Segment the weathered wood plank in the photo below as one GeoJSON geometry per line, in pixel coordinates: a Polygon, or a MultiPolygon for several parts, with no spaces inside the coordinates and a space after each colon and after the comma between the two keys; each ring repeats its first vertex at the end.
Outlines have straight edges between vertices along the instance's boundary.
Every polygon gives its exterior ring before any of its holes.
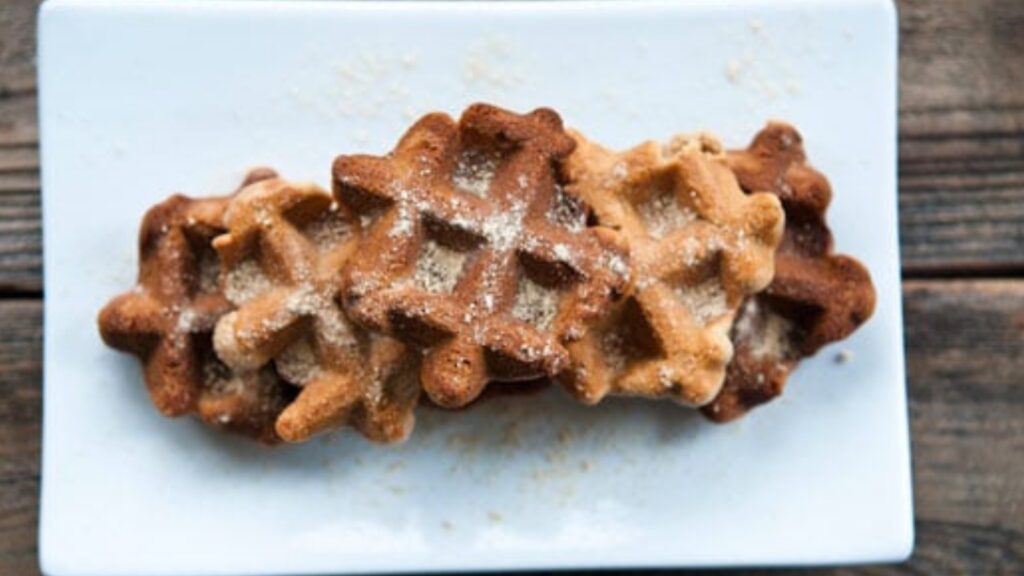
{"type": "Polygon", "coordinates": [[[35,145],[27,145],[25,146],[13,146],[6,148],[0,149],[0,174],[17,173],[25,173],[38,174],[40,166],[38,147],[35,145]]]}
{"type": "Polygon", "coordinates": [[[25,93],[33,91],[36,87],[35,66],[35,27],[36,13],[40,0],[4,0],[0,5],[0,97],[14,93],[25,93]]]}
{"type": "Polygon", "coordinates": [[[13,301],[0,301],[0,321],[4,329],[0,332],[0,574],[20,575],[36,573],[36,533],[38,508],[41,400],[41,382],[42,304],[36,300],[17,300],[13,301]]]}
{"type": "Polygon", "coordinates": [[[7,96],[0,97],[0,150],[7,148],[19,146],[24,147],[37,147],[39,138],[38,132],[37,107],[37,99],[34,90],[7,96]]]}
{"type": "Polygon", "coordinates": [[[1020,31],[1024,23],[1024,8],[1018,0],[975,0],[971,2],[952,0],[902,0],[898,2],[901,38],[901,54],[905,59],[902,68],[902,92],[905,97],[903,109],[948,111],[990,110],[996,105],[1020,107],[1024,102],[1024,95],[1014,90],[1024,78],[1024,72],[1016,61],[1024,47],[1020,31]]]}
{"type": "Polygon", "coordinates": [[[980,0],[971,2],[920,0],[899,1],[901,44],[900,73],[900,195],[902,251],[905,272],[911,275],[958,269],[969,271],[1024,271],[1024,39],[1024,3],[1017,0],[980,0]]]}
{"type": "MultiPolygon", "coordinates": [[[[35,94],[31,92],[4,97],[0,90],[0,293],[36,293],[42,291],[42,253],[38,137],[35,94]]],[[[0,38],[4,30],[0,27],[0,38]]]]}
{"type": "MultiPolygon", "coordinates": [[[[906,333],[913,439],[918,538],[915,554],[908,565],[835,569],[822,572],[839,576],[917,574],[1024,574],[1024,460],[1024,392],[1019,374],[1024,373],[1024,280],[937,281],[908,281],[904,287],[906,333]]],[[[41,308],[36,300],[0,302],[0,314],[7,328],[0,337],[0,478],[0,574],[18,574],[34,566],[35,502],[38,479],[41,308]]]]}
{"type": "Polygon", "coordinates": [[[921,545],[914,561],[923,573],[1024,574],[1024,459],[1024,386],[1024,281],[907,282],[904,288],[908,371],[911,388],[917,513],[921,545]]]}
{"type": "Polygon", "coordinates": [[[0,291],[13,292],[39,292],[42,288],[42,247],[41,214],[38,176],[36,172],[4,171],[0,168],[0,291]]]}

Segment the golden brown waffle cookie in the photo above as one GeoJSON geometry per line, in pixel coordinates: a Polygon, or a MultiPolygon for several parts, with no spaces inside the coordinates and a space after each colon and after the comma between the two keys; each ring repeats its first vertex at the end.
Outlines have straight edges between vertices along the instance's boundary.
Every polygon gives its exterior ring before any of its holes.
{"type": "Polygon", "coordinates": [[[773,254],[782,234],[783,216],[778,200],[769,194],[744,195],[726,164],[720,145],[708,136],[678,139],[666,147],[649,141],[625,152],[613,152],[574,133],[578,146],[566,165],[571,183],[567,189],[592,206],[598,224],[615,229],[629,245],[632,274],[627,296],[601,323],[593,325],[584,338],[570,345],[575,368],[564,376],[567,389],[582,402],[596,403],[608,394],[668,399],[693,407],[706,404],[719,392],[732,351],[728,336],[735,312],[745,297],[762,289],[771,281],[773,254]]]}
{"type": "Polygon", "coordinates": [[[371,329],[390,334],[423,349],[422,386],[433,402],[446,407],[464,406],[479,395],[488,381],[523,381],[556,374],[566,367],[569,355],[563,344],[584,333],[584,323],[605,311],[616,291],[624,284],[627,262],[603,231],[586,229],[580,205],[562,193],[556,164],[571,152],[573,145],[556,113],[546,108],[521,115],[478,103],[467,109],[457,123],[445,114],[428,114],[408,130],[388,156],[339,156],[334,163],[335,195],[370,224],[363,248],[351,260],[344,279],[346,308],[353,319],[371,329]]]}
{"type": "Polygon", "coordinates": [[[831,189],[826,178],[807,164],[800,134],[789,124],[771,123],[757,135],[747,149],[728,153],[728,161],[745,191],[770,191],[779,197],[786,214],[785,235],[777,251],[775,279],[768,288],[745,302],[732,330],[732,337],[736,350],[723,389],[715,400],[702,411],[712,420],[723,422],[740,416],[750,409],[781,394],[788,376],[802,358],[812,355],[824,345],[845,338],[870,317],[875,306],[875,293],[867,270],[854,259],[832,253],[832,236],[824,219],[831,197],[831,189]]]}
{"type": "Polygon", "coordinates": [[[393,442],[405,439],[411,430],[419,391],[412,368],[413,359],[396,340],[370,335],[347,322],[338,300],[341,270],[358,246],[359,226],[325,191],[312,184],[293,183],[273,177],[244,188],[231,202],[224,217],[228,232],[212,241],[221,258],[224,293],[239,309],[223,316],[216,325],[214,343],[218,356],[238,374],[265,368],[272,361],[281,377],[303,389],[278,418],[276,431],[285,441],[302,441],[321,431],[349,424],[374,441],[393,442]]]}
{"type": "MultiPolygon", "coordinates": [[[[143,361],[145,381],[154,404],[165,415],[178,416],[194,412],[211,425],[241,433],[268,443],[274,442],[273,422],[290,397],[288,387],[271,372],[257,373],[243,377],[234,376],[213,354],[211,336],[216,320],[232,307],[218,288],[218,262],[210,240],[224,230],[223,214],[229,198],[223,197],[198,200],[176,195],[150,209],[144,218],[140,233],[138,284],[133,291],[116,297],[101,310],[98,321],[101,336],[109,346],[137,355],[143,361]]],[[[267,176],[265,169],[250,172],[247,182],[267,176]]]]}

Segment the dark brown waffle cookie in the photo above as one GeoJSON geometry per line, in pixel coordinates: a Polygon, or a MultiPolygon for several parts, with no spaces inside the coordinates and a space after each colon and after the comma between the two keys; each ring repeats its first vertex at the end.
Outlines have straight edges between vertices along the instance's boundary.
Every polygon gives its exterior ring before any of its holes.
{"type": "MultiPolygon", "coordinates": [[[[211,336],[216,321],[232,307],[218,286],[218,259],[210,244],[212,238],[224,231],[223,215],[230,197],[221,197],[195,200],[177,194],[150,209],[144,217],[140,233],[138,283],[134,290],[116,297],[102,309],[98,321],[101,337],[112,347],[136,355],[143,363],[145,381],[154,405],[165,415],[178,416],[194,412],[211,425],[241,433],[269,443],[277,440],[272,424],[292,394],[288,387],[272,372],[255,373],[241,377],[235,375],[213,355],[211,336]]],[[[269,176],[268,170],[251,172],[246,183],[269,176]]]]}
{"type": "Polygon", "coordinates": [[[722,390],[714,401],[702,409],[705,416],[719,422],[732,420],[781,394],[788,376],[801,360],[816,353],[824,345],[847,337],[871,316],[875,305],[875,292],[868,272],[859,262],[847,256],[834,254],[832,235],[826,223],[825,214],[831,199],[831,188],[826,178],[807,164],[800,134],[789,124],[774,122],[758,133],[747,149],[729,152],[728,161],[745,192],[770,191],[779,197],[786,215],[785,233],[777,252],[775,278],[766,290],[748,299],[742,306],[731,333],[735,353],[722,390]]]}

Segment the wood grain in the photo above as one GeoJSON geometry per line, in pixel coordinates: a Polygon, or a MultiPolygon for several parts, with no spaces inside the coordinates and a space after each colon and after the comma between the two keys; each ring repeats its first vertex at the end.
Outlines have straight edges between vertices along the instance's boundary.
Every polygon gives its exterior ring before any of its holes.
{"type": "MultiPolygon", "coordinates": [[[[991,280],[969,281],[928,280],[907,282],[904,292],[916,494],[917,549],[908,565],[835,569],[821,572],[839,575],[955,574],[1024,574],[1024,462],[1024,392],[1020,376],[1024,371],[1024,280],[991,280]]],[[[0,574],[27,574],[33,568],[38,477],[41,311],[39,301],[0,301],[0,316],[5,319],[8,335],[0,340],[0,441],[0,574]]]]}
{"type": "Polygon", "coordinates": [[[914,0],[900,2],[900,199],[902,257],[907,275],[1024,272],[1024,3],[1017,0],[938,1],[914,0]]]}
{"type": "Polygon", "coordinates": [[[38,497],[40,471],[39,467],[41,419],[42,304],[37,300],[0,300],[0,318],[4,324],[0,342],[0,574],[13,576],[36,573],[36,540],[38,497]]]}
{"type": "Polygon", "coordinates": [[[30,93],[36,89],[35,60],[35,31],[36,11],[40,0],[4,0],[0,5],[0,97],[16,94],[30,93]]]}
{"type": "Polygon", "coordinates": [[[35,22],[39,0],[3,0],[0,4],[0,293],[40,293],[42,287],[40,202],[39,195],[39,171],[35,57],[35,22]]]}

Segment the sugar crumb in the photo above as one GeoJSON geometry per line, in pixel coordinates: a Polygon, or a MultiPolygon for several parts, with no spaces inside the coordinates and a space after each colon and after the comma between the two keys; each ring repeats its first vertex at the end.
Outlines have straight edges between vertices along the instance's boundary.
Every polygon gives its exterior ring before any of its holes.
{"type": "Polygon", "coordinates": [[[541,330],[545,330],[550,326],[558,311],[558,290],[547,288],[524,278],[519,281],[516,297],[512,309],[512,316],[520,320],[528,323],[541,330]]]}
{"type": "Polygon", "coordinates": [[[461,275],[467,257],[466,253],[459,252],[443,246],[433,241],[426,241],[417,261],[412,281],[420,288],[433,293],[447,294],[453,291],[461,275]]]}
{"type": "Polygon", "coordinates": [[[675,289],[676,299],[687,308],[695,322],[704,325],[718,318],[728,311],[726,294],[720,282],[714,277],[694,286],[680,286],[675,289]]]}
{"type": "Polygon", "coordinates": [[[691,224],[697,220],[697,216],[693,210],[681,204],[671,190],[656,192],[646,201],[637,206],[638,213],[649,234],[656,239],[660,239],[691,224]]]}

